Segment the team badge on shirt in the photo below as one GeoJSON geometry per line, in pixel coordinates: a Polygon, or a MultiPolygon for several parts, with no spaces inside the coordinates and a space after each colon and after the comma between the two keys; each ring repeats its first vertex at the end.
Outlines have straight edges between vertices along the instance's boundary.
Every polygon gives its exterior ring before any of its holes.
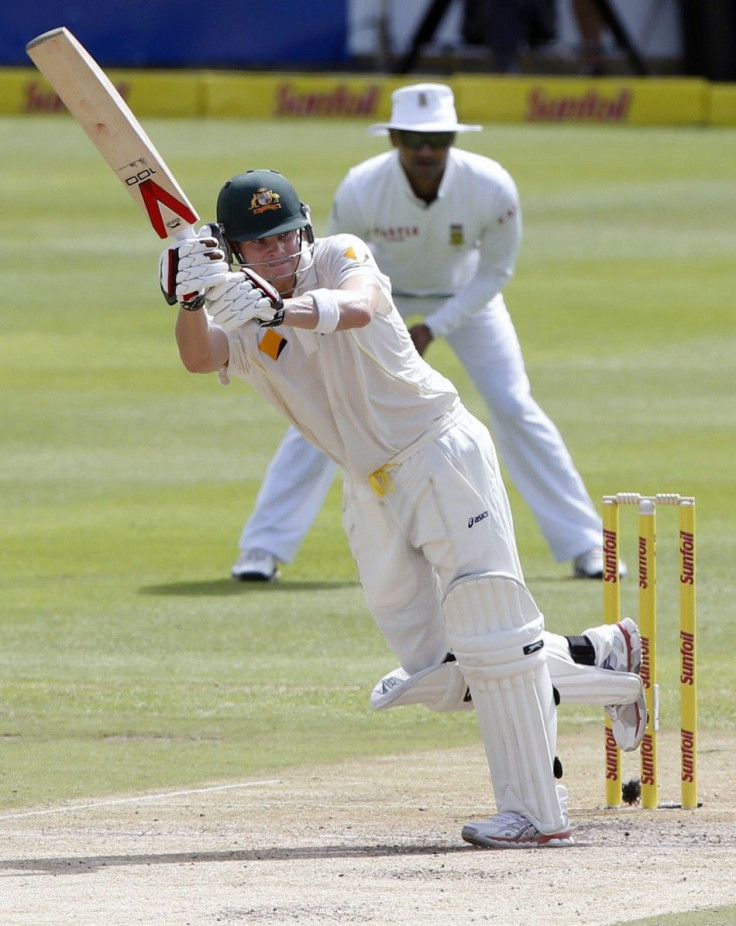
{"type": "Polygon", "coordinates": [[[449,241],[452,246],[458,246],[463,244],[465,239],[464,234],[464,226],[459,223],[450,225],[450,232],[449,241]]]}
{"type": "Polygon", "coordinates": [[[350,246],[343,253],[343,257],[353,260],[360,263],[363,263],[368,260],[368,251],[363,251],[357,254],[354,247],[350,246]]]}

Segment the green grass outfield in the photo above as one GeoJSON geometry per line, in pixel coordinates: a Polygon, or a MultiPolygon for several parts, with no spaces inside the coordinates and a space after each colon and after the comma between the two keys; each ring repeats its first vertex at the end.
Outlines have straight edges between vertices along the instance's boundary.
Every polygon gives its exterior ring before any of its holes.
{"type": "MultiPolygon", "coordinates": [[[[396,712],[377,717],[366,708],[370,687],[394,662],[367,614],[341,530],[339,480],[301,552],[276,586],[250,588],[228,580],[240,529],[285,426],[282,420],[241,383],[224,390],[213,377],[191,377],[179,363],[172,332],[174,313],[158,294],[157,261],[162,246],[79,127],[65,117],[0,119],[3,318],[0,365],[2,646],[0,650],[0,802],[4,809],[133,790],[176,787],[353,756],[476,741],[473,717],[396,712]]],[[[734,298],[736,291],[736,130],[503,126],[459,139],[464,146],[496,158],[511,170],[520,188],[526,224],[522,257],[507,294],[537,398],[560,428],[594,499],[615,491],[674,491],[698,497],[701,729],[727,731],[736,725],[736,684],[733,671],[736,483],[733,462],[736,416],[734,298]]],[[[386,148],[355,122],[148,121],[146,127],[203,216],[209,220],[222,181],[248,167],[275,167],[286,173],[312,207],[318,234],[323,230],[334,186],[349,166],[386,148]]],[[[553,562],[527,510],[510,487],[527,579],[552,629],[576,633],[600,618],[601,585],[570,580],[568,566],[553,562]]],[[[676,648],[673,520],[664,509],[659,524],[663,725],[676,725],[676,648]]],[[[484,417],[483,404],[443,343],[432,346],[428,359],[455,381],[471,410],[484,417]]],[[[569,708],[561,718],[562,730],[584,725],[599,736],[600,712],[569,708]]],[[[627,518],[626,558],[635,567],[634,519],[627,518]]],[[[633,609],[635,582],[627,582],[623,601],[633,609]]]]}
{"type": "MultiPolygon", "coordinates": [[[[673,914],[668,914],[636,920],[625,920],[626,926],[733,926],[736,909],[730,906],[709,909],[693,913],[673,914]]],[[[619,925],[624,926],[624,921],[619,925]]]]}

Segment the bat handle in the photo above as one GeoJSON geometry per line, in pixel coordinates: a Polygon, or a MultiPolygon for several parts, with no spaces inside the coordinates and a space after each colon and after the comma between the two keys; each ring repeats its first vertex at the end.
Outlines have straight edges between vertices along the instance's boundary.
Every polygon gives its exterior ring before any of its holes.
{"type": "Polygon", "coordinates": [[[196,237],[197,233],[195,229],[192,225],[185,226],[175,233],[173,237],[179,240],[182,240],[187,238],[196,237]]]}

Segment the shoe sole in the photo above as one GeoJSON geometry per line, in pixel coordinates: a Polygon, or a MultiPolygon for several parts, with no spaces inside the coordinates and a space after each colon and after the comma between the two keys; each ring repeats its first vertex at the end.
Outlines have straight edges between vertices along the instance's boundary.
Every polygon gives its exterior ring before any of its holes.
{"type": "Polygon", "coordinates": [[[641,670],[642,652],[641,638],[638,629],[631,619],[625,619],[617,624],[622,633],[626,645],[627,657],[627,671],[639,675],[641,670]],[[639,641],[636,656],[633,641],[636,635],[639,641]],[[629,630],[629,625],[635,628],[633,632],[629,630]]]}
{"type": "MultiPolygon", "coordinates": [[[[627,671],[639,675],[641,670],[642,652],[641,638],[638,629],[633,621],[629,617],[617,624],[624,638],[627,656],[627,671]],[[638,647],[635,648],[632,641],[638,637],[638,647]]],[[[636,730],[640,731],[633,744],[629,746],[622,746],[614,735],[618,745],[623,751],[630,752],[638,748],[643,738],[646,725],[646,703],[643,694],[639,700],[633,704],[636,712],[636,730]]]]}

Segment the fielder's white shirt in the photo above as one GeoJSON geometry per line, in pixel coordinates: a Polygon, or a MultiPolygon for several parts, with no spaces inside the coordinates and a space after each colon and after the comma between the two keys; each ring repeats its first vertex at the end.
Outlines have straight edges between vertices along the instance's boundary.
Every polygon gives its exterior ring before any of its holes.
{"type": "Polygon", "coordinates": [[[499,164],[489,158],[451,147],[436,200],[429,205],[414,195],[395,149],[363,162],[350,170],[336,192],[328,234],[348,231],[369,242],[379,267],[390,277],[395,301],[403,316],[421,312],[435,337],[445,336],[460,326],[463,320],[502,298],[501,291],[513,274],[521,240],[522,226],[518,193],[511,175],[499,164]]]}
{"type": "Polygon", "coordinates": [[[244,380],[287,417],[304,436],[341,466],[349,478],[364,479],[391,461],[396,462],[440,433],[453,418],[447,414],[460,404],[454,386],[420,357],[391,298],[390,281],[378,268],[366,244],[352,235],[340,235],[315,241],[313,262],[300,276],[293,295],[301,295],[317,288],[335,289],[352,274],[367,274],[381,287],[383,304],[368,326],[320,335],[312,331],[288,327],[263,328],[254,320],[227,334],[230,354],[227,373],[220,376],[225,383],[229,374],[244,380]]]}

